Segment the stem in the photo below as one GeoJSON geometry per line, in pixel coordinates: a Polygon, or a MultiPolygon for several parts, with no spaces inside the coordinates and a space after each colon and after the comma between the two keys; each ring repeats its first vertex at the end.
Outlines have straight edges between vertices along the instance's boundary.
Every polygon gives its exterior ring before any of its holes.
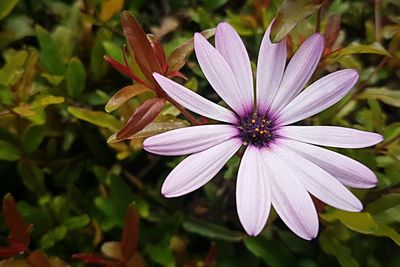
{"type": "Polygon", "coordinates": [[[375,152],[379,152],[381,151],[389,145],[399,140],[400,136],[400,131],[398,134],[382,143],[383,144],[378,145],[375,150],[377,151],[375,152]]]}
{"type": "Polygon", "coordinates": [[[204,124],[198,120],[192,115],[181,105],[175,101],[175,100],[168,96],[166,96],[167,100],[177,108],[182,114],[183,115],[190,121],[191,121],[191,123],[195,125],[199,125],[204,124]]]}
{"type": "Polygon", "coordinates": [[[375,0],[374,2],[375,24],[375,29],[376,41],[380,43],[382,42],[382,27],[381,8],[381,0],[375,0]]]}
{"type": "Polygon", "coordinates": [[[317,14],[317,20],[316,29],[316,33],[320,33],[321,28],[321,24],[322,10],[322,4],[321,7],[319,7],[317,14]]]}

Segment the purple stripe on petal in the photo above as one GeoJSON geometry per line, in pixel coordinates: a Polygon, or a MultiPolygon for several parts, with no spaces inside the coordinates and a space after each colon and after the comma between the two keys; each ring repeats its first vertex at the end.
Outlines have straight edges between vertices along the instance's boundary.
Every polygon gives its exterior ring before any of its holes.
{"type": "Polygon", "coordinates": [[[161,191],[165,197],[178,197],[189,193],[197,189],[205,184],[213,178],[222,168],[231,157],[235,154],[242,144],[241,140],[234,138],[232,138],[201,152],[189,156],[176,166],[164,181],[161,191]]]}
{"type": "Polygon", "coordinates": [[[285,39],[276,44],[270,42],[270,31],[273,23],[272,21],[264,35],[260,48],[258,57],[256,83],[256,95],[257,111],[261,114],[265,114],[268,110],[278,90],[283,75],[286,62],[287,52],[286,43],[285,39]]]}
{"type": "Polygon", "coordinates": [[[308,143],[325,146],[345,148],[360,148],[372,146],[382,141],[383,137],[379,134],[371,132],[363,131],[349,128],[332,126],[286,126],[278,129],[278,135],[303,142],[308,143]]]}
{"type": "Polygon", "coordinates": [[[252,236],[258,235],[264,227],[268,218],[271,204],[271,195],[269,181],[269,174],[268,165],[264,162],[261,151],[259,148],[250,145],[246,150],[241,161],[238,174],[236,190],[236,197],[237,209],[240,221],[247,233],[252,236]]]}
{"type": "Polygon", "coordinates": [[[362,203],[344,186],[340,182],[327,172],[313,163],[295,153],[281,144],[280,149],[276,151],[284,158],[289,161],[297,176],[306,189],[306,190],[319,199],[327,204],[339,209],[355,212],[362,210],[362,203]]]}
{"type": "Polygon", "coordinates": [[[229,125],[203,125],[199,126],[195,126],[177,129],[166,132],[146,139],[143,144],[145,150],[155,154],[172,156],[192,154],[205,150],[231,138],[238,135],[238,130],[236,127],[229,125]]]}
{"type": "Polygon", "coordinates": [[[172,98],[181,105],[188,109],[192,111],[208,118],[224,122],[233,123],[233,124],[237,123],[237,118],[235,114],[231,111],[204,98],[194,92],[179,84],[157,73],[153,73],[154,77],[162,89],[172,98]]]}
{"type": "Polygon", "coordinates": [[[271,108],[271,112],[278,112],[282,109],[299,94],[311,77],[317,66],[321,57],[324,47],[324,40],[321,34],[316,33],[308,38],[300,47],[290,61],[286,68],[277,93],[272,103],[271,108]]]}
{"type": "Polygon", "coordinates": [[[275,150],[280,148],[276,145],[272,145],[270,150],[263,154],[264,161],[268,164],[271,174],[270,180],[272,199],[272,204],[280,217],[284,222],[294,233],[303,238],[309,240],[315,238],[317,235],[319,226],[317,213],[311,198],[306,190],[297,177],[297,175],[291,166],[284,157],[281,157],[275,150]]]}
{"type": "MultiPolygon", "coordinates": [[[[242,116],[252,111],[248,109],[249,103],[245,101],[249,101],[249,92],[238,86],[236,79],[232,70],[224,58],[200,33],[196,33],[194,37],[194,46],[196,55],[200,66],[204,74],[211,85],[222,99],[238,114],[242,116]]],[[[254,101],[251,98],[251,103],[254,101]]]]}
{"type": "Polygon", "coordinates": [[[370,188],[375,186],[377,182],[377,177],[369,168],[355,160],[335,152],[322,148],[297,141],[288,139],[280,139],[278,143],[282,143],[301,156],[317,165],[329,173],[345,185],[356,188],[370,188]]]}
{"type": "Polygon", "coordinates": [[[328,108],[339,101],[341,99],[349,92],[356,82],[358,78],[358,74],[355,70],[349,69],[345,69],[330,74],[320,79],[312,84],[292,101],[279,113],[278,124],[283,125],[288,125],[309,117],[322,111],[328,108]]]}
{"type": "Polygon", "coordinates": [[[254,101],[253,78],[250,60],[245,47],[241,39],[237,33],[232,26],[225,22],[218,24],[215,35],[215,45],[217,50],[224,58],[230,67],[236,79],[238,85],[243,97],[242,101],[246,104],[246,109],[248,105],[250,110],[252,110],[254,105],[254,101]]]}

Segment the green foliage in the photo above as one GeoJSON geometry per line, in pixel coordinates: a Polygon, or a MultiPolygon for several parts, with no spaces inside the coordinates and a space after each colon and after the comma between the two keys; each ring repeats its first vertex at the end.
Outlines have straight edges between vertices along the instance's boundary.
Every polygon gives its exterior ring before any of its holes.
{"type": "Polygon", "coordinates": [[[148,266],[188,267],[237,266],[304,266],[398,266],[400,241],[400,71],[400,26],[398,1],[377,1],[375,6],[364,1],[273,0],[230,1],[222,0],[187,1],[135,1],[131,0],[79,1],[36,1],[0,0],[0,195],[4,196],[0,224],[0,266],[55,267],[69,266],[78,267],[87,266],[80,261],[93,260],[109,266],[143,267],[148,266]],[[376,132],[384,135],[384,141],[374,147],[363,149],[341,149],[337,151],[363,163],[377,174],[379,181],[375,188],[354,191],[365,207],[361,213],[344,212],[325,205],[318,206],[321,230],[315,241],[303,241],[289,231],[272,210],[267,226],[258,237],[248,237],[240,225],[235,208],[235,186],[240,153],[231,159],[215,179],[199,190],[182,198],[168,199],[161,196],[160,187],[166,176],[182,158],[159,157],[142,150],[143,139],[156,134],[205,121],[197,116],[187,119],[184,109],[171,102],[151,76],[155,70],[214,100],[219,99],[206,80],[193,53],[193,33],[200,32],[213,43],[215,28],[220,21],[227,21],[236,29],[244,40],[254,67],[257,61],[257,53],[264,31],[276,15],[271,41],[287,40],[289,58],[308,36],[318,31],[326,38],[324,54],[312,80],[341,68],[356,68],[360,75],[360,80],[352,92],[336,105],[306,121],[306,125],[334,125],[376,132]],[[122,24],[119,17],[124,9],[132,13],[124,12],[122,24]],[[177,76],[188,78],[186,82],[177,76]]]}

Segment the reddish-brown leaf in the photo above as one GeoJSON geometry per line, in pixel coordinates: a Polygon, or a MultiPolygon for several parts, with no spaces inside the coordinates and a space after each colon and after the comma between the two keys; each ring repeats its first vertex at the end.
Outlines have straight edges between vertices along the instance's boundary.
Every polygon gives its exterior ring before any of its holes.
{"type": "Polygon", "coordinates": [[[331,48],[334,43],[336,40],[339,34],[340,30],[341,19],[340,15],[339,15],[335,14],[337,15],[332,15],[328,18],[328,22],[325,31],[324,36],[325,44],[325,48],[331,48]]]}
{"type": "MultiPolygon", "coordinates": [[[[180,70],[186,63],[186,59],[189,54],[193,52],[194,46],[194,39],[192,38],[182,44],[173,51],[168,58],[169,73],[170,72],[172,72],[180,70]]],[[[201,33],[205,38],[209,38],[213,36],[215,33],[215,28],[213,28],[201,32],[201,33]]]]}
{"type": "Polygon", "coordinates": [[[160,41],[157,37],[152,34],[147,34],[147,36],[150,42],[155,55],[158,61],[162,71],[162,75],[163,74],[167,73],[168,69],[167,61],[165,53],[162,45],[160,41]]]}
{"type": "Polygon", "coordinates": [[[129,77],[133,80],[141,84],[144,84],[144,81],[135,75],[132,71],[129,66],[124,65],[120,63],[111,57],[107,55],[106,55],[102,58],[115,69],[129,77]]]}
{"type": "Polygon", "coordinates": [[[19,243],[27,248],[30,243],[30,230],[32,225],[25,223],[17,208],[15,201],[12,195],[8,193],[4,196],[3,201],[3,215],[5,224],[11,231],[10,235],[10,239],[11,243],[19,243]]]}
{"type": "Polygon", "coordinates": [[[137,108],[124,127],[118,132],[116,136],[118,140],[126,139],[130,137],[141,130],[156,118],[164,106],[166,101],[164,98],[152,98],[147,100],[137,108]]]}
{"type": "Polygon", "coordinates": [[[121,267],[146,267],[147,265],[140,253],[136,253],[134,256],[124,263],[121,267]]]}
{"type": "Polygon", "coordinates": [[[52,267],[49,262],[47,257],[43,252],[37,251],[33,251],[35,252],[30,253],[26,260],[29,264],[32,267],[52,267]]]}
{"type": "Polygon", "coordinates": [[[27,248],[26,247],[25,245],[18,243],[13,243],[6,247],[0,247],[0,258],[9,258],[25,252],[27,248]]]}
{"type": "Polygon", "coordinates": [[[121,242],[121,246],[122,254],[126,260],[132,258],[135,254],[138,246],[139,236],[139,222],[140,218],[138,209],[134,205],[130,205],[127,210],[125,218],[125,223],[122,235],[121,242]]]}
{"type": "Polygon", "coordinates": [[[105,107],[106,112],[111,112],[118,108],[123,104],[132,98],[136,96],[145,92],[151,92],[151,90],[147,87],[143,85],[139,84],[134,84],[125,87],[119,90],[107,103],[105,107]]]}
{"type": "Polygon", "coordinates": [[[209,250],[206,258],[204,262],[204,267],[211,267],[215,266],[216,260],[216,245],[213,243],[212,243],[209,250]]]}
{"type": "Polygon", "coordinates": [[[137,63],[142,72],[146,78],[150,81],[154,81],[152,74],[154,72],[161,73],[161,68],[159,64],[149,41],[145,33],[139,24],[134,16],[128,11],[124,11],[121,16],[121,24],[125,35],[128,41],[129,48],[134,56],[137,63]]]}
{"type": "Polygon", "coordinates": [[[73,254],[72,257],[74,259],[80,260],[87,264],[99,265],[108,266],[117,266],[118,262],[107,260],[103,258],[100,256],[84,253],[76,253],[78,254],[73,254]]]}

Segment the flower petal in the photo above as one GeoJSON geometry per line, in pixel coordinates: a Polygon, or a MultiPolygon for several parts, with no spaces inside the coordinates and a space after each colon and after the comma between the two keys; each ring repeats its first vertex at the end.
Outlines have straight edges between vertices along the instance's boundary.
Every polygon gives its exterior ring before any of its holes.
{"type": "Polygon", "coordinates": [[[231,138],[238,135],[238,130],[236,127],[229,125],[203,125],[199,126],[195,126],[182,128],[169,131],[146,139],[143,144],[145,150],[155,154],[172,156],[192,154],[205,150],[231,138]]]}
{"type": "Polygon", "coordinates": [[[264,160],[269,163],[271,174],[270,182],[271,186],[272,204],[280,217],[284,222],[294,233],[303,238],[309,240],[317,236],[319,226],[317,213],[311,198],[306,190],[297,177],[297,175],[292,168],[290,164],[288,164],[285,158],[281,158],[275,150],[280,148],[276,145],[271,145],[270,153],[264,153],[264,160]]]}
{"type": "Polygon", "coordinates": [[[276,44],[270,41],[270,31],[273,23],[272,21],[264,35],[260,48],[258,57],[256,83],[256,94],[257,110],[261,115],[267,112],[278,90],[283,75],[286,62],[287,52],[286,43],[285,39],[276,44]]]}
{"type": "Polygon", "coordinates": [[[346,95],[354,85],[358,78],[358,74],[355,70],[349,69],[345,69],[330,74],[320,79],[312,84],[292,101],[279,113],[278,122],[281,125],[287,125],[301,120],[307,118],[324,110],[336,103],[346,95]]]}
{"type": "Polygon", "coordinates": [[[220,121],[231,123],[236,123],[237,119],[236,115],[231,111],[204,98],[194,92],[179,84],[157,73],[153,73],[154,77],[163,90],[172,98],[181,105],[188,109],[192,111],[208,118],[220,121]]]}
{"type": "Polygon", "coordinates": [[[280,142],[288,146],[292,150],[301,156],[317,165],[329,173],[345,185],[356,188],[370,188],[375,186],[377,182],[377,177],[369,168],[355,160],[335,152],[326,149],[289,139],[280,139],[280,142]]]}
{"type": "Polygon", "coordinates": [[[245,115],[253,110],[254,100],[250,98],[250,102],[245,102],[249,100],[249,94],[246,90],[240,89],[236,81],[234,74],[226,61],[220,53],[200,34],[196,33],[194,37],[194,46],[196,55],[200,66],[204,74],[211,85],[222,99],[233,109],[240,115],[245,115]]]}
{"type": "Polygon", "coordinates": [[[241,161],[238,174],[236,192],[236,197],[237,209],[240,221],[248,234],[252,236],[258,235],[264,227],[268,218],[271,204],[271,195],[269,183],[269,171],[266,164],[263,159],[262,154],[260,149],[254,146],[249,146],[246,150],[241,161]]]}
{"type": "Polygon", "coordinates": [[[372,146],[382,141],[383,137],[379,134],[371,132],[363,131],[349,128],[332,126],[286,126],[279,129],[278,135],[303,142],[308,143],[325,146],[345,148],[360,148],[372,146]]]}
{"type": "Polygon", "coordinates": [[[286,68],[277,93],[271,106],[271,111],[276,114],[280,111],[297,96],[309,80],[314,72],[320,60],[324,47],[324,40],[321,34],[316,33],[308,38],[300,47],[294,55],[286,68]]]}
{"type": "Polygon", "coordinates": [[[169,197],[176,197],[184,195],[193,191],[204,185],[214,177],[222,168],[226,163],[236,152],[240,147],[242,143],[240,139],[232,138],[208,149],[189,156],[176,166],[168,176],[164,182],[161,191],[164,196],[169,197]]]}
{"type": "Polygon", "coordinates": [[[280,148],[277,152],[283,157],[290,162],[291,166],[296,173],[297,176],[306,189],[306,190],[319,199],[327,204],[339,209],[356,212],[362,210],[362,204],[350,191],[331,175],[321,168],[287,148],[281,143],[279,142],[280,148]]]}
{"type": "Polygon", "coordinates": [[[249,57],[245,47],[241,39],[237,33],[232,26],[225,22],[218,24],[215,35],[215,45],[217,50],[223,57],[226,61],[230,67],[236,79],[242,97],[243,97],[241,101],[247,104],[250,103],[252,108],[254,101],[253,76],[249,57]]]}

